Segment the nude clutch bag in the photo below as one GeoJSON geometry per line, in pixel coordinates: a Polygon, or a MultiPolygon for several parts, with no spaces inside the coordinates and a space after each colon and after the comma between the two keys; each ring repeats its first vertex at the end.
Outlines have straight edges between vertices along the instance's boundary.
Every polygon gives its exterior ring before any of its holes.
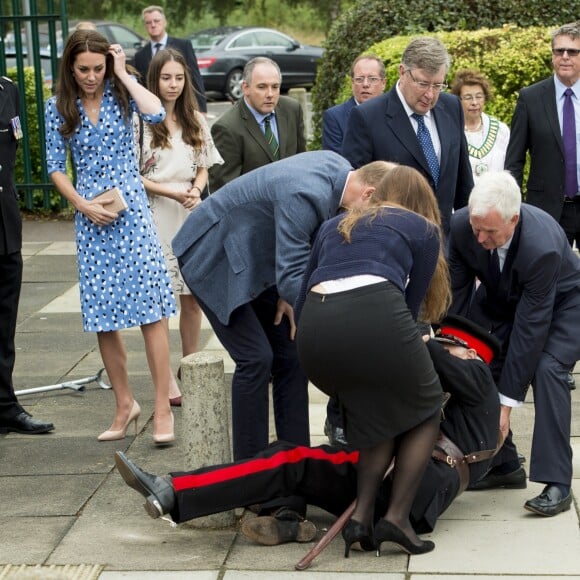
{"type": "Polygon", "coordinates": [[[104,208],[110,211],[115,213],[119,213],[127,209],[128,205],[119,189],[115,186],[114,188],[104,191],[98,194],[91,199],[94,200],[99,200],[112,199],[113,202],[105,205],[104,208]]]}

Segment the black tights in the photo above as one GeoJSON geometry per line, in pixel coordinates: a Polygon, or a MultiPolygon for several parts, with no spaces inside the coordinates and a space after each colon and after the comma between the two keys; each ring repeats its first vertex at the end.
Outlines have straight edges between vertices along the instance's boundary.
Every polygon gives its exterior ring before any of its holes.
{"type": "Polygon", "coordinates": [[[393,439],[382,442],[372,447],[360,449],[357,470],[357,503],[351,518],[369,527],[372,525],[376,495],[391,461],[395,459],[389,505],[384,517],[404,531],[412,541],[418,541],[409,519],[410,510],[425,469],[430,458],[439,429],[440,413],[438,412],[431,417],[415,427],[393,439]]]}

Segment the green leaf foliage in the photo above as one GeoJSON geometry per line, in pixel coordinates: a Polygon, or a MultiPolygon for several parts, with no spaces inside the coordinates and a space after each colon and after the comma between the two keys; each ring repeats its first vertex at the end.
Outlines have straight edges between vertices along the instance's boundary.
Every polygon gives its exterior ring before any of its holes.
{"type": "MultiPolygon", "coordinates": [[[[375,52],[375,44],[388,40],[401,46],[399,57],[411,37],[435,32],[454,31],[458,34],[464,33],[453,46],[446,43],[457,65],[481,68],[487,74],[491,66],[483,68],[477,63],[489,62],[501,69],[506,65],[495,55],[496,45],[504,60],[509,53],[509,70],[497,70],[492,79],[496,87],[496,101],[488,108],[490,112],[502,111],[501,118],[511,117],[508,104],[518,89],[531,83],[529,78],[537,78],[540,57],[548,68],[540,78],[548,77],[550,64],[549,43],[545,46],[547,27],[553,28],[578,19],[578,13],[573,3],[566,4],[556,3],[551,0],[435,0],[428,4],[414,0],[403,2],[395,0],[361,0],[357,5],[343,14],[330,30],[324,43],[325,55],[318,69],[317,82],[312,92],[314,137],[309,146],[314,149],[320,147],[322,111],[342,101],[349,95],[348,75],[352,61],[361,54],[375,52]],[[503,35],[491,35],[485,40],[474,36],[478,44],[471,49],[472,36],[465,31],[476,31],[483,28],[498,29],[507,23],[511,23],[503,35]],[[521,42],[512,37],[519,29],[513,26],[535,30],[530,37],[523,37],[521,42]],[[537,40],[533,38],[534,33],[542,36],[541,54],[536,54],[537,40]]],[[[389,70],[387,88],[394,82],[393,71],[389,70]]],[[[386,62],[389,69],[393,69],[390,63],[386,62]]]]}

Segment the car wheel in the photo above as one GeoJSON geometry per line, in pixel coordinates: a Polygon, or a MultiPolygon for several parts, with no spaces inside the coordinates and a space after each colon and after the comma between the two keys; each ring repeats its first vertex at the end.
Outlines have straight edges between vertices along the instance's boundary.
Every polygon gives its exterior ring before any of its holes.
{"type": "Polygon", "coordinates": [[[226,79],[226,95],[236,101],[241,98],[243,94],[242,89],[242,77],[243,73],[242,69],[233,69],[228,75],[226,79]]]}

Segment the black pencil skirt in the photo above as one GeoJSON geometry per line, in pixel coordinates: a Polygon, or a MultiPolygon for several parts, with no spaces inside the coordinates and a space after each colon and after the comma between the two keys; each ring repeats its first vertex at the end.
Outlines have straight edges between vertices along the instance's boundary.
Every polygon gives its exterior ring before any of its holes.
{"type": "Polygon", "coordinates": [[[442,400],[442,389],[430,356],[400,290],[389,281],[336,293],[323,295],[311,292],[307,296],[299,321],[297,335],[297,346],[300,362],[311,382],[328,395],[337,398],[344,414],[346,435],[350,444],[358,448],[371,446],[396,436],[414,427],[430,417],[440,409],[442,400]]]}

